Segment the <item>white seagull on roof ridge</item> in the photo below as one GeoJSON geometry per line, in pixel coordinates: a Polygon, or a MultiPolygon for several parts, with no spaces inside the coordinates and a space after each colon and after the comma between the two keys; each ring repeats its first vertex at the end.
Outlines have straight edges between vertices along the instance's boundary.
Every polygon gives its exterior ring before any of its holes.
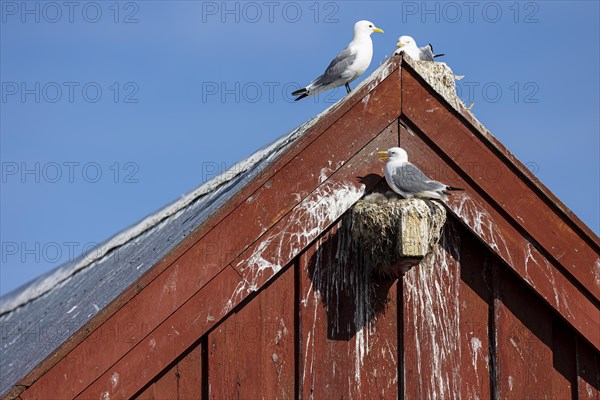
{"type": "Polygon", "coordinates": [[[433,49],[431,44],[419,48],[416,43],[414,39],[410,36],[400,36],[398,40],[397,46],[399,47],[394,54],[398,54],[405,53],[415,60],[426,61],[431,61],[433,62],[436,57],[444,56],[444,54],[434,54],[433,49]]]}
{"type": "Polygon", "coordinates": [[[353,38],[346,48],[337,55],[331,62],[323,74],[315,79],[307,86],[298,90],[293,92],[292,95],[299,96],[296,101],[308,96],[312,96],[324,91],[340,86],[345,85],[348,93],[352,90],[348,84],[363,74],[368,68],[371,62],[373,53],[373,47],[370,35],[374,32],[384,33],[382,29],[378,28],[370,21],[362,20],[354,24],[353,38]]]}
{"type": "Polygon", "coordinates": [[[448,200],[448,195],[447,191],[463,190],[464,189],[449,186],[429,178],[417,167],[408,161],[408,156],[404,149],[398,147],[394,147],[384,151],[377,152],[381,160],[387,160],[384,170],[385,179],[392,190],[405,198],[411,198],[416,197],[421,198],[436,199],[444,201],[448,200]]]}

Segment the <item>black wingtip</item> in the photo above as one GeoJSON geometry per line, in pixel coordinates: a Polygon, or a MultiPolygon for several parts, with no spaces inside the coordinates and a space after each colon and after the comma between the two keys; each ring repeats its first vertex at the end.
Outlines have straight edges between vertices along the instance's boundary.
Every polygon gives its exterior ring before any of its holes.
{"type": "Polygon", "coordinates": [[[451,191],[464,191],[464,189],[463,188],[459,188],[455,187],[447,186],[446,190],[451,191]]]}
{"type": "Polygon", "coordinates": [[[291,93],[294,97],[295,96],[303,94],[306,94],[308,92],[306,88],[302,88],[300,89],[295,91],[291,93]]]}
{"type": "Polygon", "coordinates": [[[306,97],[308,97],[308,94],[306,93],[304,93],[302,94],[294,100],[296,101],[300,100],[306,97]]]}
{"type": "Polygon", "coordinates": [[[443,54],[436,54],[433,56],[434,58],[441,57],[445,56],[445,54],[441,53],[443,54]]]}

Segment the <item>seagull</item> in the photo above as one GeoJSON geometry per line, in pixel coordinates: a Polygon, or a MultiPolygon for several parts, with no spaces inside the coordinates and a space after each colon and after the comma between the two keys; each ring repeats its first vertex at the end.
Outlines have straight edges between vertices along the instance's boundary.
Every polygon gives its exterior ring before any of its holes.
{"type": "Polygon", "coordinates": [[[404,149],[398,147],[394,147],[384,151],[378,152],[379,158],[387,162],[384,168],[385,179],[392,190],[405,198],[412,198],[414,197],[447,201],[449,193],[447,191],[465,190],[463,189],[449,186],[429,178],[417,167],[408,161],[408,156],[404,149]]]}
{"type": "Polygon", "coordinates": [[[373,51],[372,41],[370,36],[374,32],[384,33],[382,29],[378,28],[371,22],[362,20],[355,23],[352,40],[345,49],[338,54],[331,62],[323,74],[315,79],[307,86],[298,90],[293,92],[292,95],[297,96],[296,101],[342,85],[345,85],[348,94],[351,90],[349,84],[365,72],[369,66],[371,62],[373,51]]]}
{"type": "Polygon", "coordinates": [[[396,50],[394,54],[400,54],[403,52],[407,54],[412,58],[416,60],[425,61],[434,61],[434,58],[444,56],[444,54],[434,54],[433,49],[431,44],[419,48],[413,38],[409,36],[400,36],[397,45],[400,48],[396,50]]]}

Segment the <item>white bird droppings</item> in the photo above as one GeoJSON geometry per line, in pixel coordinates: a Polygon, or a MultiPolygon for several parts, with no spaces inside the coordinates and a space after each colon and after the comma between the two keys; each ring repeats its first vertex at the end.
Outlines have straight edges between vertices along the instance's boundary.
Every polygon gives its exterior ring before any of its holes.
{"type": "Polygon", "coordinates": [[[117,372],[113,372],[111,375],[110,379],[112,388],[114,390],[117,386],[119,382],[119,375],[117,372]]]}

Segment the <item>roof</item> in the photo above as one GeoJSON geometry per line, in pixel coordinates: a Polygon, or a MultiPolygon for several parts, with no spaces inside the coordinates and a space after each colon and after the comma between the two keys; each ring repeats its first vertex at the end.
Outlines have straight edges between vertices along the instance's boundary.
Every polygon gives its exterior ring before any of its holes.
{"type": "Polygon", "coordinates": [[[0,322],[2,329],[0,359],[10,361],[3,363],[0,373],[0,393],[4,393],[23,376],[43,360],[101,310],[193,232],[255,177],[263,171],[286,149],[327,112],[324,112],[271,144],[259,150],[185,196],[116,235],[90,252],[47,273],[0,298],[0,322]]]}
{"type": "MultiPolygon", "coordinates": [[[[0,322],[3,326],[1,358],[10,361],[0,372],[0,392],[16,394],[60,386],[60,378],[53,368],[59,364],[64,371],[79,372],[80,383],[70,386],[61,394],[76,396],[94,382],[94,390],[103,387],[105,380],[100,379],[125,356],[140,357],[134,350],[147,340],[158,340],[166,335],[172,318],[189,318],[189,333],[182,332],[177,345],[184,349],[213,327],[247,297],[258,290],[381,179],[370,176],[382,171],[371,155],[400,142],[417,165],[451,165],[446,181],[460,183],[468,195],[450,200],[448,210],[594,347],[600,350],[600,240],[557,199],[477,121],[448,88],[446,76],[435,70],[438,66],[416,63],[407,58],[391,57],[349,95],[323,113],[180,200],[106,242],[93,260],[77,260],[4,297],[0,302],[0,322]],[[134,329],[105,354],[98,355],[93,369],[76,364],[98,344],[104,329],[121,329],[128,324],[134,329]],[[484,180],[470,166],[475,161],[496,165],[500,177],[494,182],[484,180]],[[331,140],[344,135],[343,144],[331,140]],[[47,327],[61,327],[49,335],[47,327]]],[[[148,366],[160,371],[181,353],[174,350],[173,357],[148,366]]]]}

